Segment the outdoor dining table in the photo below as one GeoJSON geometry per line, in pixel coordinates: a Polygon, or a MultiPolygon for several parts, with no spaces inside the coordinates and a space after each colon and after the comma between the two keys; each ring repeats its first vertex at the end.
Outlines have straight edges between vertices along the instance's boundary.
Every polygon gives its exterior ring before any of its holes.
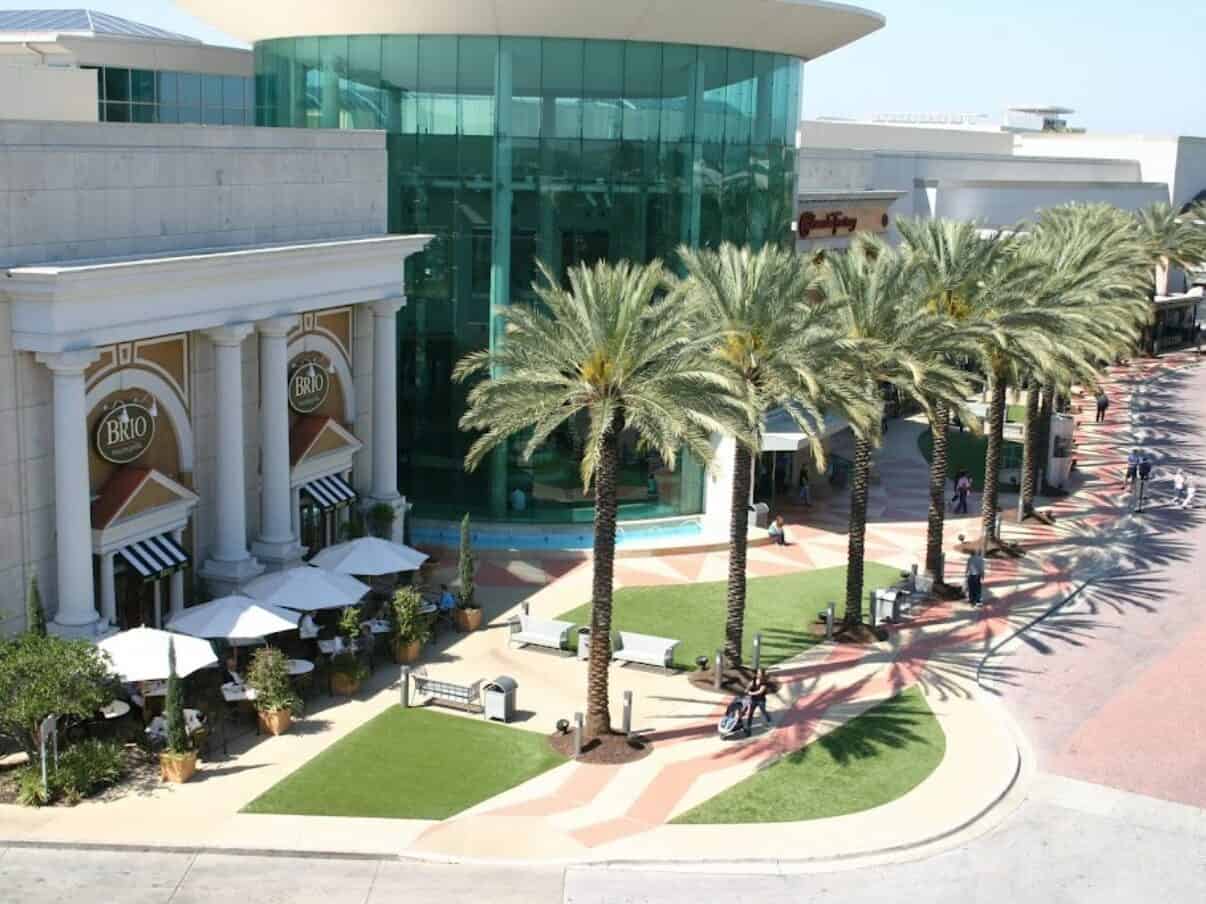
{"type": "Polygon", "coordinates": [[[114,700],[99,709],[99,711],[105,720],[108,721],[122,718],[130,713],[131,708],[129,703],[121,700],[114,700]]]}
{"type": "Polygon", "coordinates": [[[316,667],[312,661],[303,659],[291,659],[287,661],[288,673],[290,677],[300,677],[312,673],[316,667]]]}
{"type": "Polygon", "coordinates": [[[229,682],[222,685],[221,690],[224,700],[228,703],[247,702],[256,700],[256,693],[254,689],[245,685],[229,682]]]}

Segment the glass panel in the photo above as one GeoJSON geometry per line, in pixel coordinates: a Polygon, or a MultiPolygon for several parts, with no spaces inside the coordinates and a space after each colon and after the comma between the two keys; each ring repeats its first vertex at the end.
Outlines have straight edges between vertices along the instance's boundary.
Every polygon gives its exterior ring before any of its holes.
{"type": "Polygon", "coordinates": [[[460,37],[458,52],[458,82],[455,90],[459,97],[460,111],[460,135],[492,136],[495,129],[495,105],[494,100],[498,45],[498,39],[491,37],[460,37]]]}
{"type": "Polygon", "coordinates": [[[222,94],[222,76],[206,74],[202,76],[202,105],[208,107],[220,107],[223,101],[222,94]]]}
{"type": "Polygon", "coordinates": [[[708,142],[723,142],[727,108],[726,103],[727,75],[727,51],[722,48],[705,47],[699,50],[699,59],[704,90],[697,113],[697,140],[708,142]]]}
{"type": "Polygon", "coordinates": [[[294,41],[292,80],[294,93],[288,111],[289,124],[296,126],[319,127],[322,109],[322,88],[323,80],[318,37],[299,38],[294,41]]]}
{"type": "Polygon", "coordinates": [[[418,88],[418,38],[414,36],[387,36],[383,39],[382,56],[382,85],[386,93],[386,130],[411,134],[417,131],[417,117],[416,95],[418,88]]]}
{"type": "Polygon", "coordinates": [[[771,133],[773,113],[774,63],[774,55],[767,53],[756,53],[754,57],[755,100],[753,138],[754,144],[767,144],[771,139],[771,133]]]}
{"type": "Polygon", "coordinates": [[[542,50],[542,87],[543,105],[541,134],[546,137],[565,138],[577,138],[581,136],[582,118],[583,75],[583,41],[574,39],[544,39],[542,50]]]}
{"type": "Polygon", "coordinates": [[[728,55],[727,87],[725,100],[727,111],[725,141],[729,143],[749,144],[753,122],[753,110],[755,100],[753,78],[753,52],[742,50],[729,50],[728,55]]]}
{"type": "Polygon", "coordinates": [[[158,107],[158,121],[162,123],[176,123],[180,122],[179,113],[179,108],[173,105],[162,105],[158,107]]]}
{"type": "Polygon", "coordinates": [[[177,72],[156,72],[157,88],[157,95],[158,103],[163,104],[175,104],[177,101],[177,72]]]}
{"type": "Polygon", "coordinates": [[[771,135],[771,141],[782,142],[787,129],[787,124],[790,118],[788,112],[791,92],[789,63],[791,59],[780,54],[774,56],[774,78],[771,135]]]}
{"type": "Polygon", "coordinates": [[[156,114],[156,106],[152,104],[140,104],[131,104],[131,121],[138,123],[152,123],[157,121],[156,114]]]}
{"type": "Polygon", "coordinates": [[[623,119],[622,124],[623,137],[627,140],[646,140],[657,141],[660,129],[661,107],[662,46],[658,44],[634,43],[627,46],[625,56],[623,119]]]}
{"type": "Polygon", "coordinates": [[[380,36],[355,36],[348,39],[349,69],[342,107],[351,116],[351,128],[379,129],[384,127],[386,118],[382,91],[380,91],[381,41],[380,36]]]}
{"type": "Polygon", "coordinates": [[[156,99],[155,94],[155,72],[142,69],[134,69],[130,71],[131,81],[131,101],[143,103],[154,103],[156,99]]]}
{"type": "Polygon", "coordinates": [[[507,52],[511,61],[511,123],[510,134],[517,137],[538,137],[540,133],[541,111],[541,41],[537,38],[501,38],[500,43],[500,52],[507,52]]]}
{"type": "Polygon", "coordinates": [[[616,41],[588,41],[585,47],[583,75],[583,93],[582,110],[584,139],[618,139],[621,133],[621,106],[623,95],[624,43],[616,41]]]}
{"type": "Polygon", "coordinates": [[[238,76],[223,76],[222,90],[223,96],[222,101],[224,106],[228,108],[242,108],[244,91],[243,88],[243,79],[238,76]]]}
{"type": "Polygon", "coordinates": [[[201,76],[193,73],[179,73],[178,82],[179,102],[181,106],[191,106],[200,107],[202,103],[201,96],[201,76]]]}
{"type": "Polygon", "coordinates": [[[347,39],[343,37],[320,37],[318,44],[320,64],[317,89],[318,111],[318,125],[323,128],[336,128],[341,126],[340,94],[347,72],[347,39]]]}
{"type": "Polygon", "coordinates": [[[201,107],[182,107],[179,108],[179,123],[185,123],[196,124],[202,122],[201,107]]]}
{"type": "Polygon", "coordinates": [[[223,111],[221,107],[207,107],[203,109],[202,118],[202,123],[208,125],[221,125],[223,122],[223,111]]]}
{"type": "Polygon", "coordinates": [[[691,102],[692,92],[692,82],[695,76],[698,50],[694,46],[678,45],[665,45],[663,52],[662,79],[662,110],[660,128],[660,139],[665,142],[691,140],[694,136],[694,109],[691,102]]]}
{"type": "Polygon", "coordinates": [[[110,101],[130,101],[130,70],[123,68],[106,67],[104,71],[105,83],[105,100],[110,101]]]}
{"type": "Polygon", "coordinates": [[[130,122],[130,113],[129,104],[108,102],[105,105],[105,121],[112,122],[130,122]]]}
{"type": "Polygon", "coordinates": [[[424,35],[419,38],[419,70],[418,131],[425,134],[457,135],[457,38],[453,36],[434,36],[424,35]]]}

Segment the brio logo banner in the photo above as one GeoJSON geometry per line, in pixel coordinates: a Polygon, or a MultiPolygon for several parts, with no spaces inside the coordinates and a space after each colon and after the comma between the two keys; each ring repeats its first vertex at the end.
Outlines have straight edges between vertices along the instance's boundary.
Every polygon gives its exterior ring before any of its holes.
{"type": "Polygon", "coordinates": [[[98,424],[95,437],[97,452],[105,460],[115,464],[126,464],[136,460],[144,454],[150,446],[155,435],[156,419],[151,410],[138,402],[121,402],[104,415],[98,424]]]}
{"type": "Polygon", "coordinates": [[[289,383],[289,403],[291,408],[300,414],[310,414],[320,408],[326,399],[330,385],[330,376],[322,362],[317,360],[309,360],[298,363],[292,373],[289,383]]]}

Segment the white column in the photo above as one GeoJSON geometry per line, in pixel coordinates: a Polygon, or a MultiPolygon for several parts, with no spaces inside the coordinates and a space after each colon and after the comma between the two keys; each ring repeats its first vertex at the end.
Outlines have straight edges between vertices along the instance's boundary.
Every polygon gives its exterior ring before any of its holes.
{"type": "MultiPolygon", "coordinates": [[[[171,616],[174,617],[182,612],[184,607],[184,569],[179,569],[170,576],[170,608],[171,616]]],[[[172,531],[173,538],[179,546],[183,543],[183,529],[177,529],[172,531]]]]}
{"type": "Polygon", "coordinates": [[[249,553],[247,546],[245,472],[244,457],[244,404],[242,374],[242,343],[252,331],[251,323],[209,329],[207,335],[215,346],[215,428],[217,436],[216,483],[214,489],[215,533],[211,556],[200,572],[210,583],[215,593],[233,593],[247,580],[263,571],[263,567],[249,553]]]}
{"type": "Polygon", "coordinates": [[[117,625],[116,606],[115,579],[114,573],[115,555],[114,551],[103,554],[100,558],[100,591],[101,613],[102,619],[112,624],[117,625]]]}
{"type": "Polygon", "coordinates": [[[396,299],[375,302],[372,306],[373,320],[372,470],[371,494],[374,500],[392,502],[399,498],[397,483],[397,409],[396,400],[397,384],[396,315],[406,302],[396,299]]]}
{"type": "Polygon", "coordinates": [[[260,370],[261,468],[261,514],[260,535],[253,549],[257,558],[274,568],[285,568],[300,561],[301,553],[292,525],[291,506],[289,437],[287,335],[297,322],[297,317],[270,318],[255,324],[259,334],[260,370]]]}
{"type": "Polygon", "coordinates": [[[90,492],[84,372],[100,355],[95,349],[38,354],[36,358],[53,372],[54,471],[58,609],[53,626],[65,635],[87,636],[94,634],[98,618],[95,603],[91,556],[90,492]]]}

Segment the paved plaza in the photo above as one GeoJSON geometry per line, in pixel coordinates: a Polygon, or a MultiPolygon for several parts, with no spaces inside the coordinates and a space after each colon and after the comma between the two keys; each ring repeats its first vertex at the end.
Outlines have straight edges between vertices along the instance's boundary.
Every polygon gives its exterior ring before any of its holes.
{"type": "MultiPolygon", "coordinates": [[[[1024,559],[991,562],[984,610],[939,605],[891,632],[887,642],[863,649],[818,645],[779,669],[780,689],[772,705],[781,728],[734,746],[718,741],[714,725],[722,702],[679,679],[626,668],[613,671],[613,700],[629,689],[637,697],[636,725],[656,740],[654,755],[625,767],[566,764],[443,822],[242,815],[239,808],[325,747],[397,700],[396,670],[379,669],[371,694],[312,713],[296,733],[251,745],[203,769],[203,781],[44,811],[0,806],[0,878],[25,901],[82,900],[117,880],[131,892],[120,900],[529,901],[876,901],[911,896],[919,900],[1183,901],[1206,894],[1206,737],[1195,702],[1206,690],[1201,567],[1206,548],[1205,510],[1183,511],[1171,506],[1171,468],[1206,476],[1206,370],[1189,354],[1114,369],[1109,419],[1101,428],[1080,418],[1075,493],[1047,505],[1054,523],[1006,524],[1005,536],[1028,550],[1024,559]],[[728,829],[667,824],[673,817],[909,687],[921,689],[947,736],[947,757],[922,785],[885,807],[831,819],[728,829]],[[1131,514],[1132,496],[1120,486],[1121,463],[1133,442],[1152,452],[1157,467],[1143,512],[1131,514]],[[77,845],[178,846],[136,851],[78,849],[77,845]]],[[[489,561],[481,570],[491,628],[438,646],[428,670],[455,679],[510,674],[518,678],[529,729],[546,732],[550,716],[581,707],[585,669],[577,660],[507,649],[504,621],[525,601],[536,615],[553,617],[589,595],[589,564],[551,557],[489,561]]],[[[905,568],[917,559],[924,543],[926,495],[916,424],[896,422],[889,431],[872,496],[867,559],[905,568]]],[[[844,499],[834,496],[815,510],[792,512],[791,546],[751,550],[750,575],[774,575],[844,562],[844,499]]],[[[616,564],[620,587],[724,579],[721,552],[624,558],[616,564]]],[[[974,516],[948,523],[949,573],[963,572],[954,538],[979,533],[974,516]]]]}

